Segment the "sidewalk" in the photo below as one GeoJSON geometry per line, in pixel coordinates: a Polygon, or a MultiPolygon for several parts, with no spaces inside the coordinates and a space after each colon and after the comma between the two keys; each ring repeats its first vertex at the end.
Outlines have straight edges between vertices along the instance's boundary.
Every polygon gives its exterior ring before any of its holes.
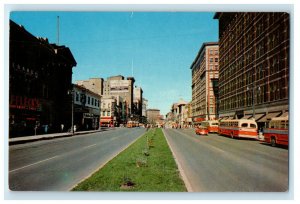
{"type": "Polygon", "coordinates": [[[73,135],[71,132],[58,133],[46,134],[41,135],[27,136],[14,138],[10,138],[9,141],[9,145],[19,144],[36,141],[41,140],[47,140],[56,138],[69,137],[77,135],[89,134],[90,133],[106,131],[109,130],[114,129],[116,128],[101,128],[101,129],[85,131],[80,131],[76,132],[75,131],[73,135]]]}

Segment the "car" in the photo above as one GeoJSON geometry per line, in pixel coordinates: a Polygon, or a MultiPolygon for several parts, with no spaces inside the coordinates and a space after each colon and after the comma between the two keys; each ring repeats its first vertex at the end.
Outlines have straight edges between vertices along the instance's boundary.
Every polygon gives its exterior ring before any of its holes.
{"type": "Polygon", "coordinates": [[[196,127],[195,129],[195,133],[198,135],[208,135],[208,131],[207,127],[201,126],[200,127],[196,127]]]}

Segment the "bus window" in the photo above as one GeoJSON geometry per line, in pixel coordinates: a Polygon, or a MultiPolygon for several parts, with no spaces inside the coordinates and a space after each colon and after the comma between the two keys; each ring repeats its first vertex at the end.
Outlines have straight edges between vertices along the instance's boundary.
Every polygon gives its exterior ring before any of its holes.
{"type": "Polygon", "coordinates": [[[256,125],[254,124],[250,124],[250,128],[256,128],[256,125]]]}
{"type": "Polygon", "coordinates": [[[242,123],[241,127],[248,127],[248,123],[242,123]]]}

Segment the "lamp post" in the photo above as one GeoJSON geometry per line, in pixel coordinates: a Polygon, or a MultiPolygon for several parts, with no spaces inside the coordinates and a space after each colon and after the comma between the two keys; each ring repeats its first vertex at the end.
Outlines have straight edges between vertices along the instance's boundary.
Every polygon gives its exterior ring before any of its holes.
{"type": "Polygon", "coordinates": [[[73,87],[72,85],[72,89],[68,91],[68,94],[71,95],[71,99],[72,97],[71,102],[71,132],[73,136],[74,132],[74,92],[73,87]]]}
{"type": "MultiPolygon", "coordinates": [[[[256,87],[254,83],[253,81],[252,86],[252,107],[253,117],[255,121],[255,105],[256,99],[255,101],[256,97],[255,98],[256,94],[256,87]]],[[[250,91],[250,89],[247,85],[247,91],[250,91]]],[[[258,86],[257,90],[260,91],[260,86],[258,86]]]]}

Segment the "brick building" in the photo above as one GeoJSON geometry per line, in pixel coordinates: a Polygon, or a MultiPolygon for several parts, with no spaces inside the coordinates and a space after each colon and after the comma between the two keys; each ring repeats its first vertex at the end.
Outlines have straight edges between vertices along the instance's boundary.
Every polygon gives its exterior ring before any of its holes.
{"type": "Polygon", "coordinates": [[[194,123],[200,122],[204,120],[215,120],[218,116],[218,89],[219,67],[219,47],[218,42],[207,42],[202,45],[195,59],[190,68],[192,71],[192,115],[194,123]]]}
{"type": "Polygon", "coordinates": [[[254,117],[261,127],[272,117],[288,114],[289,77],[289,64],[290,22],[290,17],[288,13],[272,12],[265,13],[261,12],[250,12],[246,13],[216,13],[214,18],[219,20],[219,40],[220,62],[219,92],[220,98],[220,118],[249,118],[254,117]]]}
{"type": "Polygon", "coordinates": [[[68,94],[68,90],[72,90],[72,68],[76,66],[76,62],[69,48],[64,46],[59,46],[55,44],[50,44],[46,38],[35,37],[22,26],[10,20],[9,47],[9,124],[9,133],[10,137],[39,134],[60,131],[62,123],[71,127],[71,98],[68,94]]]}

